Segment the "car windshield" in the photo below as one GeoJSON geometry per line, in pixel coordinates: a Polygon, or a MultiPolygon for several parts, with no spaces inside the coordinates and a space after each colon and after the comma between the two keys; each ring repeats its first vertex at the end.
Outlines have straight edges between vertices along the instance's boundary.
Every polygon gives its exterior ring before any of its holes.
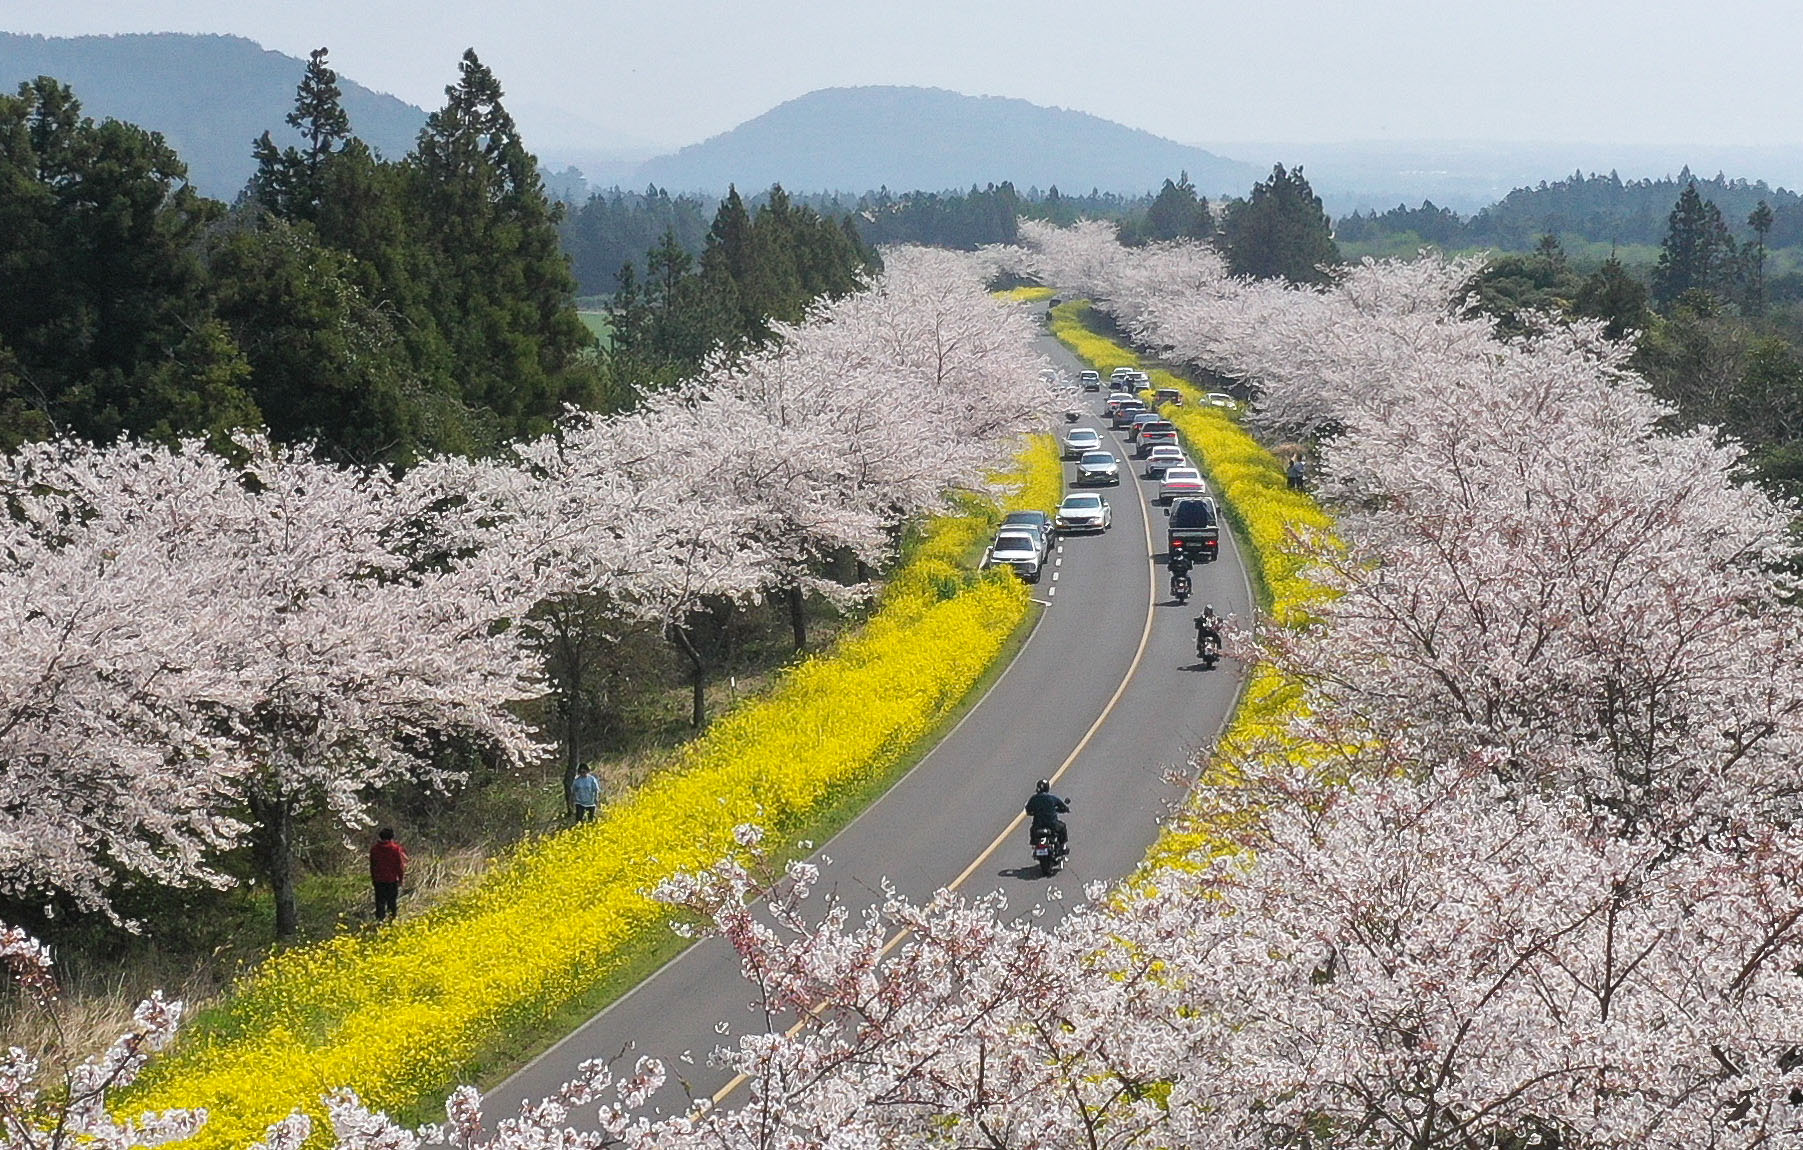
{"type": "Polygon", "coordinates": [[[995,552],[1012,552],[1016,551],[1037,552],[1037,545],[1032,536],[1024,533],[1006,533],[998,535],[994,547],[995,552]]]}
{"type": "Polygon", "coordinates": [[[1153,448],[1150,457],[1155,460],[1164,461],[1174,460],[1182,458],[1181,450],[1173,445],[1160,445],[1153,448]]]}
{"type": "Polygon", "coordinates": [[[1073,495],[1065,499],[1061,507],[1062,510],[1092,510],[1099,509],[1102,502],[1100,496],[1088,495],[1073,495]]]}
{"type": "Polygon", "coordinates": [[[1079,461],[1080,465],[1091,466],[1103,466],[1117,462],[1113,455],[1107,452],[1093,452],[1083,455],[1079,461]]]}
{"type": "Polygon", "coordinates": [[[1166,477],[1167,482],[1186,481],[1199,481],[1200,475],[1197,470],[1185,468],[1172,468],[1167,470],[1166,477]]]}
{"type": "Polygon", "coordinates": [[[1007,514],[1002,522],[1009,524],[1036,527],[1043,523],[1044,513],[1037,511],[1015,511],[1007,514]]]}

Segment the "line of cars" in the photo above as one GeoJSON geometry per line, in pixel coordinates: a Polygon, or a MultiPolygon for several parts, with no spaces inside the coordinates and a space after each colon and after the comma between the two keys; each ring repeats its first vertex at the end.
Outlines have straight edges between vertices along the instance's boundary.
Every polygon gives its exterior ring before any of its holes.
{"type": "MultiPolygon", "coordinates": [[[[1218,511],[1199,469],[1183,454],[1174,425],[1135,393],[1119,389],[1108,396],[1103,410],[1115,429],[1124,429],[1137,457],[1144,460],[1144,478],[1159,482],[1155,501],[1166,507],[1168,553],[1184,553],[1194,562],[1210,562],[1218,555],[1218,511]]],[[[1037,582],[1050,558],[1057,534],[1083,531],[1104,532],[1112,526],[1112,507],[1099,493],[1072,490],[1051,517],[1035,510],[1008,513],[984,558],[983,567],[1011,566],[1026,582],[1037,582]]],[[[1062,458],[1075,461],[1074,487],[1119,486],[1122,461],[1103,447],[1101,434],[1090,427],[1071,428],[1062,439],[1062,458]]],[[[1123,388],[1149,384],[1147,374],[1117,367],[1109,383],[1123,388]]],[[[1100,390],[1100,372],[1083,371],[1078,384],[1086,391],[1100,390]]],[[[1181,394],[1167,387],[1153,394],[1157,404],[1181,402],[1181,394]]]]}
{"type": "MultiPolygon", "coordinates": [[[[1125,429],[1137,456],[1144,459],[1144,478],[1158,480],[1157,502],[1167,508],[1167,554],[1184,554],[1193,562],[1211,562],[1218,556],[1219,532],[1218,509],[1198,468],[1184,455],[1174,426],[1136,393],[1124,389],[1109,394],[1103,409],[1116,429],[1125,429]]],[[[1181,393],[1171,387],[1155,391],[1152,404],[1182,403],[1181,393]]],[[[1237,403],[1231,396],[1211,394],[1204,401],[1221,407],[1237,403]]],[[[1142,381],[1131,377],[1124,368],[1115,372],[1123,381],[1123,388],[1142,381]]]]}

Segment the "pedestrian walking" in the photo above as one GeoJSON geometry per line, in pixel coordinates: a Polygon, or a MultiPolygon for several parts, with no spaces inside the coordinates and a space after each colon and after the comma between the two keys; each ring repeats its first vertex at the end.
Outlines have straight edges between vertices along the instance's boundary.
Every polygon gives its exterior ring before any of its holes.
{"type": "Polygon", "coordinates": [[[576,821],[592,821],[596,814],[600,790],[599,780],[593,775],[589,766],[583,763],[578,769],[576,777],[572,781],[570,787],[570,795],[576,821]]]}
{"type": "Polygon", "coordinates": [[[398,898],[408,858],[402,844],[396,840],[392,828],[383,827],[379,830],[377,840],[370,849],[370,870],[374,893],[376,921],[394,920],[398,913],[398,898]]]}

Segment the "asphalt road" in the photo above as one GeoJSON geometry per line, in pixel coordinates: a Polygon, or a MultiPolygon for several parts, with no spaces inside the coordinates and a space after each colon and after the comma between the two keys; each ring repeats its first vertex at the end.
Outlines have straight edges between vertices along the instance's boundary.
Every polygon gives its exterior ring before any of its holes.
{"type": "MultiPolygon", "coordinates": [[[[1241,669],[1229,660],[1205,673],[1195,661],[1193,618],[1204,602],[1245,619],[1253,606],[1238,543],[1223,530],[1219,561],[1194,569],[1194,598],[1184,607],[1171,602],[1162,562],[1164,515],[1126,446],[1097,415],[1105,392],[1082,396],[1090,416],[1074,426],[1095,426],[1123,464],[1121,486],[1101,489],[1114,508],[1113,528],[1104,534],[1063,539],[1033,595],[1047,606],[1025,646],[963,722],[893,788],[818,852],[830,858],[821,883],[858,907],[875,899],[884,879],[917,901],[948,885],[974,897],[1001,888],[1012,913],[1028,913],[1055,886],[1065,899],[1046,903],[1042,922],[1055,921],[1091,881],[1117,879],[1135,868],[1156,836],[1159,818],[1178,795],[1164,775],[1217,733],[1237,698],[1241,669]],[[1042,879],[1028,849],[1021,808],[1039,778],[1052,778],[1054,792],[1070,801],[1071,856],[1057,877],[1042,879]]],[[[708,1065],[708,1054],[738,1034],[765,1030],[732,948],[715,938],[693,946],[486,1096],[485,1110],[498,1118],[555,1091],[585,1059],[650,1054],[665,1060],[671,1079],[653,1105],[668,1113],[730,1087],[729,1074],[708,1065]]],[[[1080,364],[1048,334],[1042,341],[1046,355],[1075,378],[1080,364]]]]}

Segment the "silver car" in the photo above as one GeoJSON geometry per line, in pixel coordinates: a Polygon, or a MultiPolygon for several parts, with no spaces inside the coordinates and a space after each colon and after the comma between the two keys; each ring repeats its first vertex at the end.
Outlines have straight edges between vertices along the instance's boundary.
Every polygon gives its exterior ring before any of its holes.
{"type": "Polygon", "coordinates": [[[1095,485],[1117,485],[1120,481],[1119,462],[1111,452],[1097,451],[1084,454],[1077,462],[1073,484],[1078,486],[1095,485]]]}
{"type": "Polygon", "coordinates": [[[1021,530],[1000,532],[986,553],[983,563],[984,568],[1011,567],[1024,582],[1033,583],[1038,581],[1043,563],[1039,543],[1035,533],[1021,530]]]}
{"type": "Polygon", "coordinates": [[[1080,458],[1084,454],[1098,449],[1101,445],[1099,434],[1092,428],[1074,428],[1065,435],[1063,442],[1063,456],[1068,459],[1080,458]]]}

